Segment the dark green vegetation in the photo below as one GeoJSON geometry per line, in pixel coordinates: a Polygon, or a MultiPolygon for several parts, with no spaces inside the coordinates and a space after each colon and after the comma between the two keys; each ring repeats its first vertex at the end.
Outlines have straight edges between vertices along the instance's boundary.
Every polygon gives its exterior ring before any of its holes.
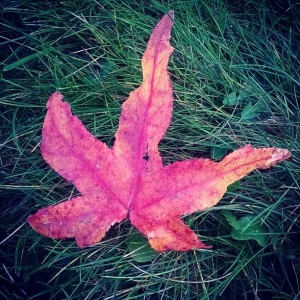
{"type": "Polygon", "coordinates": [[[186,1],[178,0],[160,1],[70,1],[25,1],[1,1],[1,48],[0,145],[1,153],[0,186],[1,194],[0,299],[296,299],[300,292],[299,210],[300,144],[299,76],[300,66],[299,5],[290,5],[281,10],[264,1],[186,1]],[[130,91],[141,83],[140,61],[150,33],[157,22],[169,9],[176,11],[171,43],[175,48],[169,66],[174,86],[175,107],[171,126],[160,146],[165,163],[201,156],[219,159],[226,153],[248,143],[256,147],[269,146],[288,148],[292,153],[292,158],[270,170],[256,171],[232,187],[216,207],[185,217],[185,221],[196,231],[206,244],[213,245],[213,250],[197,250],[184,253],[171,252],[155,255],[147,248],[150,260],[144,257],[137,259],[138,245],[147,247],[128,222],[116,225],[98,245],[85,249],[78,249],[73,240],[53,240],[38,235],[26,224],[26,217],[37,209],[74,196],[77,192],[72,185],[61,178],[43,161],[39,149],[46,101],[53,91],[60,90],[71,105],[74,112],[94,135],[112,146],[121,106],[130,91]],[[250,229],[258,226],[260,238],[265,235],[260,246],[256,240],[243,235],[239,227],[238,240],[230,231],[246,216],[252,222],[243,234],[249,235],[250,229]]]}

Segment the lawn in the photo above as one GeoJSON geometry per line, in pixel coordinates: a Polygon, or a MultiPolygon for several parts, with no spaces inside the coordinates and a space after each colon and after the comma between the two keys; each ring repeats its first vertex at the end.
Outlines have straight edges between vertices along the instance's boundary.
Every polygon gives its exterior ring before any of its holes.
{"type": "Polygon", "coordinates": [[[0,189],[1,193],[0,212],[1,219],[0,228],[0,299],[259,299],[297,299],[300,295],[300,222],[299,218],[300,192],[300,24],[299,20],[300,6],[292,3],[272,5],[267,1],[206,1],[186,0],[152,1],[83,0],[41,1],[3,1],[0,5],[1,88],[0,101],[0,189]],[[43,159],[40,149],[42,125],[45,117],[47,100],[54,91],[60,91],[76,115],[91,133],[112,147],[122,104],[142,80],[141,59],[151,32],[158,20],[171,9],[175,11],[175,18],[170,41],[174,49],[168,67],[173,84],[174,108],[171,126],[158,146],[165,165],[181,160],[202,157],[219,160],[232,151],[249,144],[255,147],[273,147],[290,149],[292,157],[270,169],[257,170],[229,187],[221,201],[215,207],[182,217],[184,221],[211,249],[199,249],[183,252],[170,251],[157,253],[150,248],[145,239],[127,220],[114,225],[100,242],[93,246],[79,249],[73,239],[52,239],[39,235],[27,224],[26,217],[39,209],[79,195],[77,189],[53,170],[43,159]]]}

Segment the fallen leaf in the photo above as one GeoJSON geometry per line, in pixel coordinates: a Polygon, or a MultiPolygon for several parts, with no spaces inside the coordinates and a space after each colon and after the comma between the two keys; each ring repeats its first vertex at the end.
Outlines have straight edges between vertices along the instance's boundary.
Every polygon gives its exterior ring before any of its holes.
{"type": "Polygon", "coordinates": [[[53,93],[47,104],[47,112],[43,127],[41,149],[42,155],[51,167],[63,177],[75,185],[81,195],[56,205],[41,209],[36,214],[28,216],[28,222],[36,231],[45,236],[55,238],[68,238],[75,237],[78,247],[92,246],[101,240],[112,225],[126,218],[147,237],[151,245],[156,251],[175,250],[184,251],[197,248],[208,248],[189,227],[179,218],[184,215],[208,208],[218,203],[229,185],[243,177],[256,168],[267,168],[290,157],[289,151],[284,149],[265,148],[255,149],[248,145],[228,155],[220,162],[215,162],[208,159],[196,159],[177,162],[164,167],[157,146],[170,124],[173,102],[171,81],[167,69],[169,57],[173,50],[169,42],[171,28],[173,24],[173,11],[169,11],[157,25],[152,33],[142,60],[143,81],[140,87],[132,92],[122,106],[118,129],[116,133],[114,146],[111,150],[103,143],[90,134],[78,118],[72,115],[69,105],[62,101],[63,96],[58,92],[53,93]]]}

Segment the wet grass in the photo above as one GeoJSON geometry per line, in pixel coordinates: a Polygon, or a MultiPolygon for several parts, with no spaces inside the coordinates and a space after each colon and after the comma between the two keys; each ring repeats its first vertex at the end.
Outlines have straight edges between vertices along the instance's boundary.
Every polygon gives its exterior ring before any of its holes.
{"type": "Polygon", "coordinates": [[[4,299],[132,299],[296,299],[299,295],[299,272],[300,268],[299,237],[300,118],[299,107],[299,24],[296,17],[299,7],[293,5],[281,13],[267,3],[212,1],[212,5],[195,1],[88,1],[26,1],[4,1],[1,8],[1,51],[0,144],[1,236],[0,295],[4,299]],[[44,162],[39,149],[46,102],[52,92],[60,90],[89,131],[111,146],[118,123],[121,104],[141,81],[140,60],[151,32],[157,21],[170,9],[175,10],[175,22],[170,43],[175,47],[169,66],[174,88],[174,111],[171,125],[159,147],[165,163],[202,156],[220,159],[225,153],[249,143],[256,147],[267,146],[289,148],[293,158],[269,170],[253,172],[229,190],[217,206],[185,217],[185,221],[208,244],[213,245],[213,250],[198,250],[181,253],[172,251],[155,255],[150,261],[138,262],[130,252],[128,242],[136,233],[128,221],[115,225],[101,242],[91,248],[77,249],[74,240],[54,240],[43,237],[34,232],[26,222],[26,217],[38,209],[76,195],[76,189],[57,174],[44,162]],[[232,237],[230,224],[223,211],[229,211],[238,219],[251,215],[264,229],[265,242],[262,247],[254,240],[238,240],[232,237]]]}

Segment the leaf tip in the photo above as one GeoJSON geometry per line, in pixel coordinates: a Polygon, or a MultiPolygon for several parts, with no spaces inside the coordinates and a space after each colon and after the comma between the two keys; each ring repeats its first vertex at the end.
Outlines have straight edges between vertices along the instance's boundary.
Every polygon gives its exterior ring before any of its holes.
{"type": "Polygon", "coordinates": [[[50,97],[46,105],[46,106],[48,110],[50,106],[56,102],[61,102],[63,99],[63,95],[59,92],[57,91],[53,93],[50,97]]]}
{"type": "Polygon", "coordinates": [[[167,14],[171,19],[173,22],[174,20],[174,10],[170,10],[167,14]]]}
{"type": "Polygon", "coordinates": [[[265,163],[264,168],[268,168],[275,165],[276,164],[281,162],[291,157],[291,154],[289,150],[280,148],[274,148],[274,150],[270,158],[265,163]]]}

